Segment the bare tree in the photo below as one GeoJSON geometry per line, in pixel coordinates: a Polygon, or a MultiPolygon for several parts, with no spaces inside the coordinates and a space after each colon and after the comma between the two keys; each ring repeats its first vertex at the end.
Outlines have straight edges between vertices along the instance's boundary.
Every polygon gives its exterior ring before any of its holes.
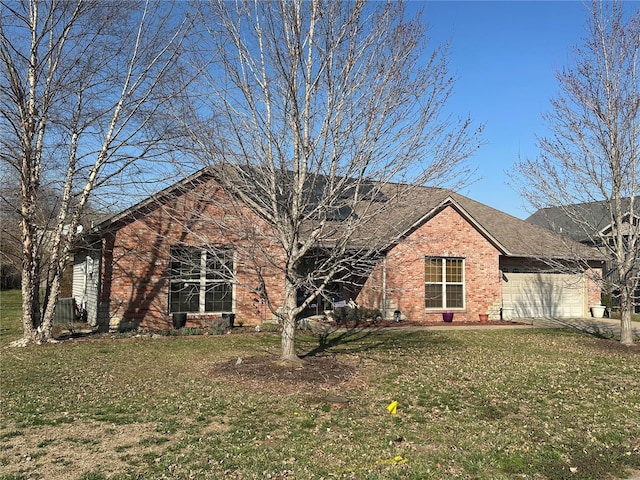
{"type": "MultiPolygon", "coordinates": [[[[295,334],[297,316],[334,282],[353,281],[358,269],[372,264],[380,254],[382,233],[367,230],[370,218],[387,214],[389,229],[399,228],[390,209],[399,190],[407,196],[412,185],[453,184],[467,180],[471,174],[464,160],[479,146],[480,128],[474,129],[469,119],[452,118],[444,109],[454,83],[447,64],[447,46],[440,46],[426,54],[425,26],[419,13],[408,17],[403,2],[348,2],[287,0],[226,2],[213,0],[202,9],[204,31],[199,66],[211,59],[190,105],[190,113],[180,112],[193,139],[194,154],[210,160],[214,177],[231,199],[237,199],[236,212],[248,211],[257,221],[235,222],[235,235],[234,248],[247,250],[258,276],[268,269],[277,269],[283,277],[284,297],[262,280],[260,287],[262,297],[282,325],[282,359],[296,359],[295,334]],[[273,257],[273,243],[283,251],[282,257],[273,257]]],[[[221,224],[226,220],[219,216],[209,220],[221,224]]]]}
{"type": "MultiPolygon", "coordinates": [[[[22,238],[20,230],[20,180],[15,170],[3,169],[0,174],[0,268],[3,279],[2,284],[15,288],[19,287],[21,275],[22,255],[22,238]],[[3,280],[6,274],[7,280],[3,280]]],[[[37,218],[38,225],[48,225],[55,214],[59,199],[54,191],[42,188],[34,212],[34,218],[37,218]]]]}
{"type": "Polygon", "coordinates": [[[152,178],[151,171],[137,162],[153,162],[166,152],[161,141],[169,133],[161,127],[161,108],[184,87],[178,53],[188,25],[181,5],[159,2],[101,1],[97,0],[53,1],[24,0],[20,2],[3,2],[0,14],[0,84],[3,92],[0,101],[0,159],[4,167],[14,171],[19,179],[19,211],[22,252],[23,338],[19,344],[52,340],[52,320],[60,286],[60,279],[83,214],[91,197],[106,201],[133,182],[152,178]],[[44,219],[39,208],[44,192],[56,192],[56,204],[44,219]]]}
{"type": "Polygon", "coordinates": [[[517,175],[525,181],[525,195],[535,208],[556,207],[573,227],[578,229],[589,243],[601,247],[610,260],[612,275],[606,280],[613,283],[610,287],[619,292],[621,311],[621,342],[627,346],[633,343],[631,320],[634,304],[634,292],[638,287],[638,267],[639,229],[637,203],[640,185],[639,155],[640,149],[640,82],[639,78],[640,30],[640,15],[637,11],[627,18],[623,2],[601,2],[593,0],[587,35],[582,46],[575,51],[575,64],[557,73],[561,94],[551,102],[552,110],[544,117],[551,131],[550,136],[537,139],[540,151],[538,158],[522,160],[517,166],[517,175]]]}

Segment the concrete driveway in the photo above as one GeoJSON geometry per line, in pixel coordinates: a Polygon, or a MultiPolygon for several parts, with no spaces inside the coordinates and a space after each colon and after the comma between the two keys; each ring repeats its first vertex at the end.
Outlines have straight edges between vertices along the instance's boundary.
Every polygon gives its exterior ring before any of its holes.
{"type": "MultiPolygon", "coordinates": [[[[598,318],[521,318],[512,320],[518,322],[538,328],[562,328],[578,330],[586,332],[595,335],[608,337],[614,335],[619,335],[620,331],[620,319],[598,318]]],[[[633,321],[632,326],[635,340],[640,340],[640,323],[633,321]]]]}

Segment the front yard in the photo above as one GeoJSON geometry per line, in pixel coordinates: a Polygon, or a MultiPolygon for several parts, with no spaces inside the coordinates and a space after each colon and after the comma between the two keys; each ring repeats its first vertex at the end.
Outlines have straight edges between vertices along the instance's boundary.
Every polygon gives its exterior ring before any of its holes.
{"type": "Polygon", "coordinates": [[[309,354],[299,366],[278,363],[279,336],[273,333],[181,337],[83,338],[40,347],[5,348],[19,333],[16,309],[0,308],[0,479],[8,479],[285,479],[353,478],[358,479],[432,479],[457,478],[490,479],[580,479],[625,478],[640,471],[640,355],[637,348],[625,349],[614,342],[565,331],[540,330],[444,331],[393,331],[386,329],[335,334],[322,342],[312,335],[300,336],[299,353],[309,354]],[[397,413],[391,416],[386,406],[397,400],[397,413]]]}

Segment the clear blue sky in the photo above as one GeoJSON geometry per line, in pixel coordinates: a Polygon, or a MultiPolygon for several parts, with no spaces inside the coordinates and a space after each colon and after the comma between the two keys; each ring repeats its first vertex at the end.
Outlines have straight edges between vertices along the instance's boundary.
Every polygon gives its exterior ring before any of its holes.
{"type": "Polygon", "coordinates": [[[531,212],[517,191],[507,185],[508,179],[506,172],[512,169],[519,156],[534,157],[537,153],[535,136],[548,133],[541,113],[550,110],[550,99],[559,92],[554,72],[571,63],[573,47],[580,45],[586,34],[585,28],[590,4],[575,0],[567,2],[553,1],[427,1],[424,5],[424,18],[429,26],[428,35],[434,44],[451,40],[450,54],[451,70],[457,77],[450,110],[460,115],[468,115],[475,121],[486,125],[484,138],[487,143],[470,160],[478,169],[479,180],[459,193],[520,218],[526,218],[531,212]]]}

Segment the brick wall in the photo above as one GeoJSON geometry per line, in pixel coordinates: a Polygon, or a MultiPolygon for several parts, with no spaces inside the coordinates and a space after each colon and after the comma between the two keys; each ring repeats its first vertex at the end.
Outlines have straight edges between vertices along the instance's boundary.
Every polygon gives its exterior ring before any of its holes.
{"type": "MultiPolygon", "coordinates": [[[[261,282],[256,272],[260,271],[272,302],[279,306],[282,301],[282,277],[274,266],[282,262],[281,251],[271,237],[264,234],[270,229],[245,208],[234,203],[220,190],[216,191],[210,184],[205,184],[154,209],[107,235],[103,242],[103,279],[101,297],[103,311],[108,311],[111,323],[118,322],[122,325],[137,326],[159,329],[171,328],[172,320],[169,310],[169,260],[171,247],[177,245],[198,247],[209,246],[233,249],[235,253],[236,283],[234,287],[234,311],[237,320],[249,325],[258,324],[273,316],[256,291],[261,282]]],[[[187,326],[203,324],[220,317],[220,313],[211,313],[206,315],[188,314],[187,326]]]]}
{"type": "Polygon", "coordinates": [[[479,313],[490,313],[492,318],[498,318],[501,297],[501,280],[499,268],[499,252],[470,224],[453,207],[447,207],[416,230],[388,253],[384,263],[380,265],[365,284],[358,298],[358,303],[369,308],[382,308],[383,298],[382,289],[386,285],[386,316],[391,317],[394,309],[400,309],[404,318],[414,321],[441,321],[443,309],[425,309],[425,257],[429,256],[465,258],[465,307],[461,309],[451,309],[454,313],[454,320],[479,321],[479,313]]]}

